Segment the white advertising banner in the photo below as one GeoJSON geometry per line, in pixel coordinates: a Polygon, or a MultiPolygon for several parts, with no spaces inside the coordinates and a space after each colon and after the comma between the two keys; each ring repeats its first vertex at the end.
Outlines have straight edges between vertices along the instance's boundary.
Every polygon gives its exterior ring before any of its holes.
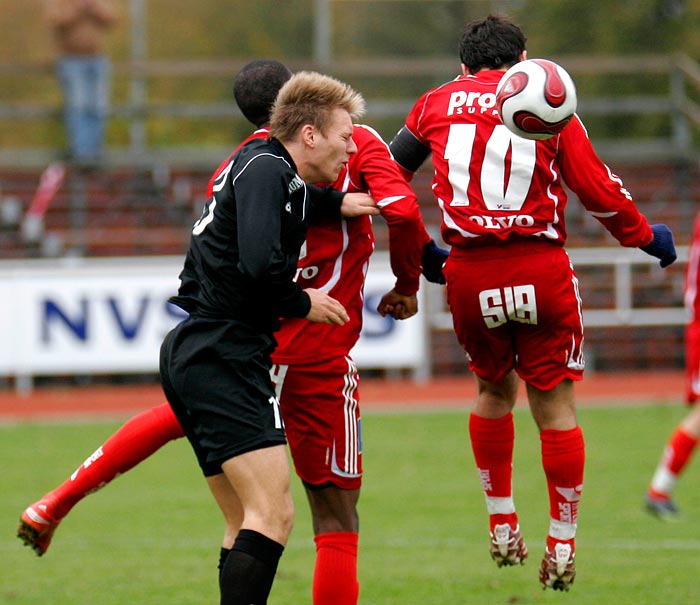
{"type": "MultiPolygon", "coordinates": [[[[185,316],[183,312],[166,301],[177,289],[182,257],[132,257],[128,258],[5,261],[0,264],[0,376],[143,373],[157,372],[159,347],[166,332],[185,316]]],[[[393,286],[394,280],[385,257],[378,255],[373,261],[366,283],[363,335],[353,351],[353,356],[361,368],[405,368],[420,370],[426,363],[426,333],[422,314],[401,322],[383,318],[375,311],[382,294],[393,286]]]]}

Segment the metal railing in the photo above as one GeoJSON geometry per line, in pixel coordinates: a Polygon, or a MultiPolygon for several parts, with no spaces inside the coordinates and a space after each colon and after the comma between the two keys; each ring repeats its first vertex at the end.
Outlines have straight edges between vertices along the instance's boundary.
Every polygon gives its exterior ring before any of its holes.
{"type": "MultiPolygon", "coordinates": [[[[688,157],[693,151],[692,132],[700,126],[700,106],[690,95],[700,93],[700,65],[686,55],[650,55],[617,57],[566,56],[552,57],[565,66],[574,76],[639,75],[668,76],[668,89],[659,93],[589,98],[585,96],[579,99],[579,112],[585,116],[646,115],[667,115],[671,125],[669,136],[650,140],[637,139],[609,140],[597,137],[596,145],[603,156],[631,159],[688,157]]],[[[215,118],[244,119],[231,101],[158,102],[149,97],[149,85],[159,79],[232,78],[247,60],[213,60],[134,60],[115,64],[115,77],[125,79],[133,87],[138,84],[143,93],[113,104],[111,116],[129,121],[129,148],[118,157],[123,161],[155,153],[167,154],[168,150],[154,151],[145,134],[147,120],[154,118],[215,118]]],[[[454,57],[425,59],[386,57],[367,60],[338,60],[322,66],[312,61],[288,61],[291,69],[320,69],[352,82],[354,78],[378,77],[388,79],[409,74],[419,77],[445,74],[446,79],[456,73],[457,65],[454,57]]],[[[38,121],[59,119],[59,109],[54,102],[31,102],[0,102],[0,121],[38,121]]],[[[416,99],[397,96],[392,98],[367,98],[368,120],[390,117],[399,119],[405,116],[416,99]]],[[[20,74],[49,75],[51,67],[46,64],[14,64],[0,64],[0,80],[20,74]]],[[[0,164],[18,160],[22,150],[0,150],[0,164]]],[[[185,154],[196,161],[195,142],[185,154]]]]}

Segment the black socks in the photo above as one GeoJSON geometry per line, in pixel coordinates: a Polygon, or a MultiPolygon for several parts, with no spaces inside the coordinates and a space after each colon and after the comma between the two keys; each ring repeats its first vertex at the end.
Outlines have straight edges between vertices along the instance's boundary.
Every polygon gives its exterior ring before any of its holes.
{"type": "Polygon", "coordinates": [[[221,590],[221,605],[265,605],[272,586],[278,563],[284,549],[282,545],[253,530],[241,529],[231,550],[221,549],[219,567],[220,571],[219,578],[221,590]]]}

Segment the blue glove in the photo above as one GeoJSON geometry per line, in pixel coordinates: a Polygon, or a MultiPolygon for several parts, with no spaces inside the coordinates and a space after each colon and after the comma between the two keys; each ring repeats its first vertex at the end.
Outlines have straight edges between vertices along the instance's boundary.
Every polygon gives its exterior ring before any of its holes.
{"type": "Polygon", "coordinates": [[[449,250],[440,247],[436,245],[435,241],[432,239],[424,245],[421,262],[422,266],[422,273],[429,282],[444,285],[446,281],[442,271],[442,268],[449,255],[449,250]]]}
{"type": "Polygon", "coordinates": [[[660,259],[660,265],[663,269],[673,263],[677,258],[673,235],[670,229],[664,224],[655,224],[651,226],[654,238],[652,242],[646,246],[640,247],[641,250],[650,255],[660,259]]]}

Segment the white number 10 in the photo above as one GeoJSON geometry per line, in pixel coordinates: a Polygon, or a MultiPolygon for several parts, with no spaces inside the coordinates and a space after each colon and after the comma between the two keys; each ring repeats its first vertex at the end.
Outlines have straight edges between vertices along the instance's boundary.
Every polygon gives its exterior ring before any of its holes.
{"type": "MultiPolygon", "coordinates": [[[[522,138],[512,133],[503,125],[499,123],[494,129],[492,134],[486,144],[481,169],[481,193],[485,206],[490,210],[506,210],[519,211],[524,203],[531,184],[536,158],[536,148],[535,141],[522,138]],[[510,172],[506,172],[508,151],[511,150],[510,161],[510,172]]],[[[470,169],[474,154],[474,145],[476,138],[476,124],[453,124],[450,129],[444,155],[448,164],[449,180],[454,194],[450,206],[468,206],[470,202],[467,193],[471,178],[470,169]]]]}

